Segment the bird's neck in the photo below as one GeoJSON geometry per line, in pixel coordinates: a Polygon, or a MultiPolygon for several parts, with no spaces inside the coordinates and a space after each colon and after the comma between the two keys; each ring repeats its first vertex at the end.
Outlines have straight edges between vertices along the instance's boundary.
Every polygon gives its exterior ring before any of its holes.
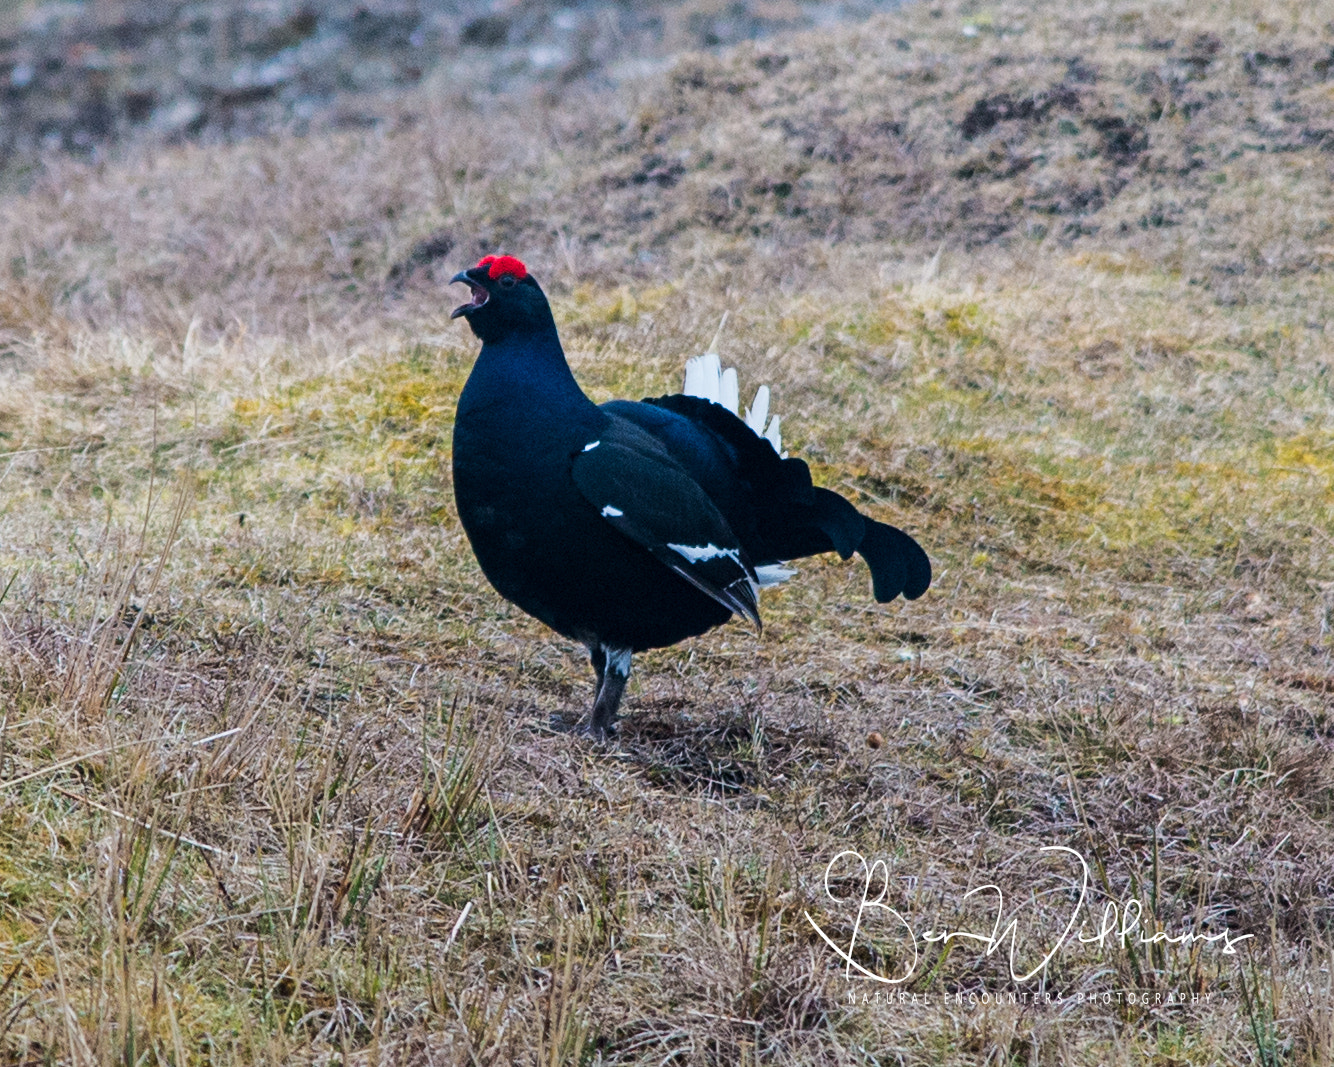
{"type": "Polygon", "coordinates": [[[567,420],[584,408],[596,410],[573,377],[553,324],[550,329],[487,341],[483,346],[460,399],[459,416],[465,418],[488,409],[521,411],[528,425],[546,420],[567,420]]]}

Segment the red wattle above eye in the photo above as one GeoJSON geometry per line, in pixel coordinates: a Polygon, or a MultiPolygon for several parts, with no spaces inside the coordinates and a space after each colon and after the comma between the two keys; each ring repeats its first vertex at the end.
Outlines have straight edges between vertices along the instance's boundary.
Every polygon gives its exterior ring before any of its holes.
{"type": "Polygon", "coordinates": [[[495,280],[506,274],[514,276],[516,280],[521,280],[527,276],[528,272],[526,266],[518,258],[508,255],[500,256],[488,255],[478,262],[477,267],[489,267],[488,274],[491,279],[495,280]]]}

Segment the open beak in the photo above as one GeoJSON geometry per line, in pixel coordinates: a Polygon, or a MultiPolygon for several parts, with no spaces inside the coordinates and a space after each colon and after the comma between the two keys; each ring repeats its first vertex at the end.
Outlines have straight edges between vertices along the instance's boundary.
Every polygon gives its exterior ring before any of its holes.
{"type": "Polygon", "coordinates": [[[478,284],[465,271],[457,274],[451,279],[451,283],[465,283],[471,288],[471,300],[454,309],[450,318],[465,316],[485,305],[489,298],[489,294],[485,288],[478,284]]]}

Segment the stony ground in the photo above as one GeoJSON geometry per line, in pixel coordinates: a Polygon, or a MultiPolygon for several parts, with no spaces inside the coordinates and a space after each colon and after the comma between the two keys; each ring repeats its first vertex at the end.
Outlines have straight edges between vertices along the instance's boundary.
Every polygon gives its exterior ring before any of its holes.
{"type": "Polygon", "coordinates": [[[533,93],[557,99],[573,88],[610,87],[628,76],[662,65],[682,49],[719,47],[804,26],[854,20],[895,6],[894,0],[848,0],[826,3],[655,0],[631,5],[604,0],[564,6],[543,0],[493,3],[482,0],[334,0],[236,0],[227,3],[174,0],[100,0],[80,4],[8,0],[0,5],[0,168],[24,174],[43,153],[62,151],[97,157],[119,142],[170,143],[375,125],[384,120],[386,102],[414,90],[433,97],[524,102],[533,93]]]}
{"type": "Polygon", "coordinates": [[[369,126],[174,146],[124,143],[106,160],[47,154],[4,196],[0,227],[0,1056],[19,1063],[1329,1064],[1332,1059],[1334,398],[1330,385],[1331,9],[1306,3],[970,5],[959,0],[696,55],[604,94],[580,86],[505,109],[405,88],[369,126]],[[807,560],[797,581],[765,598],[762,638],[737,625],[638,661],[619,745],[595,747],[570,732],[591,696],[583,655],[501,602],[476,570],[453,512],[448,460],[452,410],[475,353],[443,279],[491,250],[521,254],[550,292],[575,372],[595,399],[663,393],[714,334],[746,384],[772,384],[787,446],[810,460],[817,478],[923,541],[938,577],[922,601],[875,606],[859,564],[807,560]],[[849,976],[835,948],[852,945],[854,962],[896,986],[849,976]]]}

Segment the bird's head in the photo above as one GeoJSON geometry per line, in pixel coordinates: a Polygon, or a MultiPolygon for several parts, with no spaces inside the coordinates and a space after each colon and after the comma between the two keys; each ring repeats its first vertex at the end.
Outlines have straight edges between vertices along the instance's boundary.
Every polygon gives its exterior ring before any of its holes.
{"type": "Polygon", "coordinates": [[[475,334],[484,342],[496,341],[513,332],[539,330],[553,324],[547,298],[523,263],[517,257],[488,255],[474,267],[456,274],[450,282],[467,284],[471,291],[471,299],[454,310],[450,317],[465,317],[475,334]]]}

